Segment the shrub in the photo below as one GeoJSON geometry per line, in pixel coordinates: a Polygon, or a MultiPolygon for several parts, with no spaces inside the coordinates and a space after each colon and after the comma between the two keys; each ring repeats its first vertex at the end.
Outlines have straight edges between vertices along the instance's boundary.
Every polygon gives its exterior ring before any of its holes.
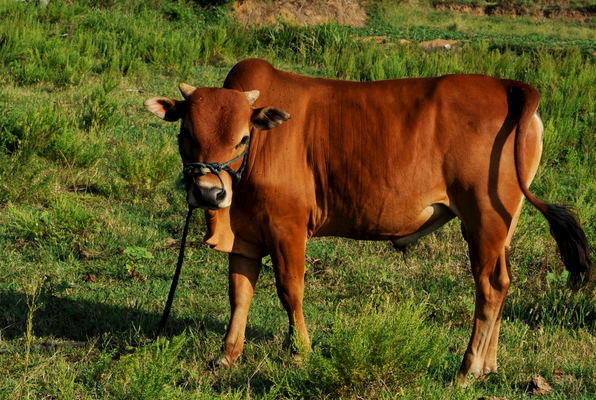
{"type": "Polygon", "coordinates": [[[150,143],[142,142],[132,146],[126,141],[122,141],[119,145],[116,152],[116,164],[118,173],[130,186],[134,193],[138,193],[142,195],[148,194],[160,183],[172,176],[180,165],[180,159],[172,144],[170,139],[166,137],[161,137],[157,143],[150,143]]]}
{"type": "Polygon", "coordinates": [[[318,396],[324,393],[337,394],[345,392],[353,392],[372,387],[382,383],[392,383],[401,386],[408,386],[422,376],[431,365],[438,365],[443,359],[446,353],[446,343],[440,332],[425,321],[425,307],[408,300],[379,311],[372,305],[366,307],[362,313],[354,318],[336,313],[333,331],[327,348],[318,346],[307,362],[306,373],[310,395],[318,396]]]}
{"type": "Polygon", "coordinates": [[[115,390],[118,399],[175,399],[180,397],[174,388],[176,379],[181,375],[180,371],[179,354],[189,340],[184,334],[169,341],[164,338],[159,338],[153,343],[140,347],[132,354],[122,357],[118,362],[114,369],[116,385],[115,390]]]}
{"type": "Polygon", "coordinates": [[[110,98],[110,94],[117,88],[120,83],[117,79],[104,78],[101,85],[92,91],[91,95],[86,99],[86,103],[83,111],[81,124],[83,128],[89,130],[93,128],[98,129],[103,129],[112,123],[116,125],[117,121],[113,121],[118,109],[118,105],[116,101],[110,98]]]}
{"type": "Polygon", "coordinates": [[[53,243],[70,243],[78,237],[86,232],[95,223],[95,218],[93,214],[83,209],[76,197],[68,195],[61,195],[50,201],[50,208],[42,211],[27,205],[20,206],[10,203],[8,204],[7,213],[9,219],[8,226],[14,230],[18,235],[26,239],[35,240],[47,240],[53,243]]]}

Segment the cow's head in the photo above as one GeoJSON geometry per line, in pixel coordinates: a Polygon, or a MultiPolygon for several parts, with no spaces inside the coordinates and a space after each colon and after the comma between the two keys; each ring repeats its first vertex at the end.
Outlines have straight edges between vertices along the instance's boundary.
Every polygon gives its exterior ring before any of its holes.
{"type": "Polygon", "coordinates": [[[245,92],[227,89],[213,88],[197,88],[181,83],[179,88],[185,100],[179,101],[164,97],[155,97],[144,102],[145,108],[163,120],[172,122],[182,119],[179,140],[179,148],[184,167],[183,171],[187,185],[187,202],[192,206],[213,210],[227,207],[231,204],[232,192],[239,180],[247,160],[251,129],[267,130],[277,126],[291,117],[288,113],[276,107],[252,108],[260,93],[256,90],[245,92]]]}

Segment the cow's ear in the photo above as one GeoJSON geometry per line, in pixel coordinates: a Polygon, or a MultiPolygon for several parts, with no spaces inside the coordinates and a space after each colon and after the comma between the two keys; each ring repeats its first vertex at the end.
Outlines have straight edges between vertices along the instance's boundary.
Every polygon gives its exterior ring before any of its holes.
{"type": "Polygon", "coordinates": [[[252,114],[251,121],[251,125],[260,130],[266,130],[271,129],[290,119],[290,114],[283,110],[279,108],[273,107],[265,107],[263,108],[254,109],[252,114]]]}
{"type": "Polygon", "coordinates": [[[146,109],[154,114],[158,117],[166,121],[173,122],[183,118],[185,111],[185,101],[177,101],[169,98],[163,97],[156,97],[146,100],[143,104],[146,109]]]}

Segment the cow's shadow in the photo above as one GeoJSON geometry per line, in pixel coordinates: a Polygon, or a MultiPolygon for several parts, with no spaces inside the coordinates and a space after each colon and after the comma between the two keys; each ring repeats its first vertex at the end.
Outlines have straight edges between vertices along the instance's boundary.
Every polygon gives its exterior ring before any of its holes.
{"type": "MultiPolygon", "coordinates": [[[[87,341],[94,338],[102,342],[111,342],[113,346],[119,341],[133,342],[137,339],[146,340],[153,338],[162,316],[160,311],[148,312],[137,307],[117,306],[106,302],[72,299],[65,297],[52,297],[45,300],[42,308],[35,310],[33,318],[33,330],[35,336],[43,338],[70,341],[87,341]]],[[[27,302],[27,296],[23,293],[11,291],[2,291],[0,295],[0,338],[8,341],[23,337],[25,333],[29,308],[27,302]]],[[[182,334],[187,328],[196,329],[200,332],[208,332],[218,334],[223,340],[226,330],[227,319],[212,315],[204,315],[198,310],[194,318],[179,318],[173,309],[163,332],[163,336],[173,336],[182,334]]],[[[247,327],[246,339],[269,340],[274,337],[272,331],[264,327],[247,327]]]]}

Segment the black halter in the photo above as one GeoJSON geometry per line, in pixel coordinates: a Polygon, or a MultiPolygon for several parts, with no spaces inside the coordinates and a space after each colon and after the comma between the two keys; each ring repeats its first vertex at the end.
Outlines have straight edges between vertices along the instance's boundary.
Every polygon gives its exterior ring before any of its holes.
{"type": "Polygon", "coordinates": [[[186,180],[190,180],[197,174],[201,176],[205,175],[210,172],[218,176],[220,175],[222,170],[227,172],[230,176],[232,181],[232,189],[234,189],[240,180],[247,162],[247,155],[249,148],[250,137],[247,138],[244,151],[237,157],[223,164],[215,162],[211,163],[186,162],[182,153],[182,147],[180,142],[181,138],[181,135],[178,136],[180,153],[183,163],[183,168],[182,173],[185,179],[186,180]],[[240,159],[243,158],[241,166],[237,171],[232,170],[228,165],[240,159]]]}

